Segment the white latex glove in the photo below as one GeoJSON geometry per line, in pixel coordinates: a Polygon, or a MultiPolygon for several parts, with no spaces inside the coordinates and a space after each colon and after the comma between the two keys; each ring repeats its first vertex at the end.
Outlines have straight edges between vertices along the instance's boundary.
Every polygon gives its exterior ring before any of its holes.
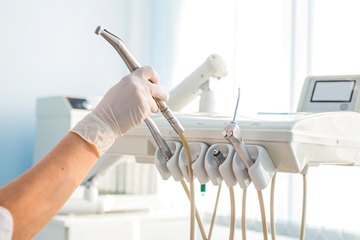
{"type": "Polygon", "coordinates": [[[5,208],[0,206],[0,239],[3,240],[10,240],[12,239],[13,231],[13,227],[14,223],[13,222],[13,218],[10,212],[5,208]]]}
{"type": "Polygon", "coordinates": [[[158,108],[153,98],[154,97],[164,101],[168,100],[168,94],[159,84],[158,75],[152,67],[148,66],[144,66],[127,75],[118,83],[109,90],[94,110],[78,123],[71,131],[77,134],[97,148],[99,155],[101,155],[109,149],[116,139],[124,134],[130,129],[138,125],[153,112],[157,112],[158,108]]]}

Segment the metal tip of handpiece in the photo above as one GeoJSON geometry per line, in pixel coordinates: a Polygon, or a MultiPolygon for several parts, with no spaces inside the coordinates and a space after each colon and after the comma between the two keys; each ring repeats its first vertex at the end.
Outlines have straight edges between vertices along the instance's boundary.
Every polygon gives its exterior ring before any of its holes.
{"type": "Polygon", "coordinates": [[[103,30],[104,29],[100,26],[98,26],[95,31],[96,34],[99,35],[100,35],[100,34],[103,30]]]}

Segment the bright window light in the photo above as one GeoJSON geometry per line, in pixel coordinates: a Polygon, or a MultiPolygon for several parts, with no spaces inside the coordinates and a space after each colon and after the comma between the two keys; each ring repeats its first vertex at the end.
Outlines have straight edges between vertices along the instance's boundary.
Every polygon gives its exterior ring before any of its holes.
{"type": "MultiPolygon", "coordinates": [[[[217,111],[224,114],[233,115],[237,90],[240,86],[241,94],[239,112],[280,111],[290,111],[289,86],[290,31],[288,23],[290,19],[290,10],[282,0],[270,1],[263,0],[251,1],[238,1],[204,0],[196,1],[186,0],[182,2],[180,25],[177,44],[175,48],[177,55],[173,79],[179,81],[185,77],[201,64],[211,53],[216,53],[222,56],[227,64],[229,72],[228,76],[216,82],[215,87],[217,98],[217,111]]],[[[197,111],[197,105],[190,110],[197,111]]]]}

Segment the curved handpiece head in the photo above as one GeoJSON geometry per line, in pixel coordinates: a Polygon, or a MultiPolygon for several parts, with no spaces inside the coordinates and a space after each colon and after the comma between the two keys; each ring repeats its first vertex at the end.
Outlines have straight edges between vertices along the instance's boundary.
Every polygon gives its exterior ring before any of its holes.
{"type": "MultiPolygon", "coordinates": [[[[114,47],[121,57],[127,66],[131,73],[132,72],[141,66],[127,48],[122,40],[118,37],[100,26],[98,26],[95,31],[96,34],[100,35],[105,39],[114,47]]],[[[170,109],[168,107],[166,103],[156,98],[154,98],[159,109],[164,116],[176,132],[179,135],[184,132],[184,129],[170,109]]]]}
{"type": "Polygon", "coordinates": [[[135,70],[140,67],[140,65],[127,48],[122,40],[118,37],[100,26],[98,26],[95,31],[96,34],[100,35],[112,45],[119,54],[123,60],[130,71],[131,73],[135,70]]]}
{"type": "Polygon", "coordinates": [[[241,131],[239,126],[235,121],[231,121],[231,122],[226,125],[225,124],[223,135],[226,140],[233,146],[236,152],[242,160],[243,160],[246,167],[249,168],[253,165],[254,161],[252,160],[244,142],[241,135],[241,131]]]}

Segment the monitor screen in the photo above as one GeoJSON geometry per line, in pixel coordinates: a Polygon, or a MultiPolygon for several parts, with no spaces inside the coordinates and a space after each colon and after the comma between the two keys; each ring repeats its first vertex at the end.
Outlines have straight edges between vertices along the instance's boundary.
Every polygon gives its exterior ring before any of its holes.
{"type": "Polygon", "coordinates": [[[355,81],[353,80],[339,80],[337,81],[316,81],[313,90],[311,98],[311,102],[350,102],[353,94],[354,84],[355,86],[355,81]]]}

